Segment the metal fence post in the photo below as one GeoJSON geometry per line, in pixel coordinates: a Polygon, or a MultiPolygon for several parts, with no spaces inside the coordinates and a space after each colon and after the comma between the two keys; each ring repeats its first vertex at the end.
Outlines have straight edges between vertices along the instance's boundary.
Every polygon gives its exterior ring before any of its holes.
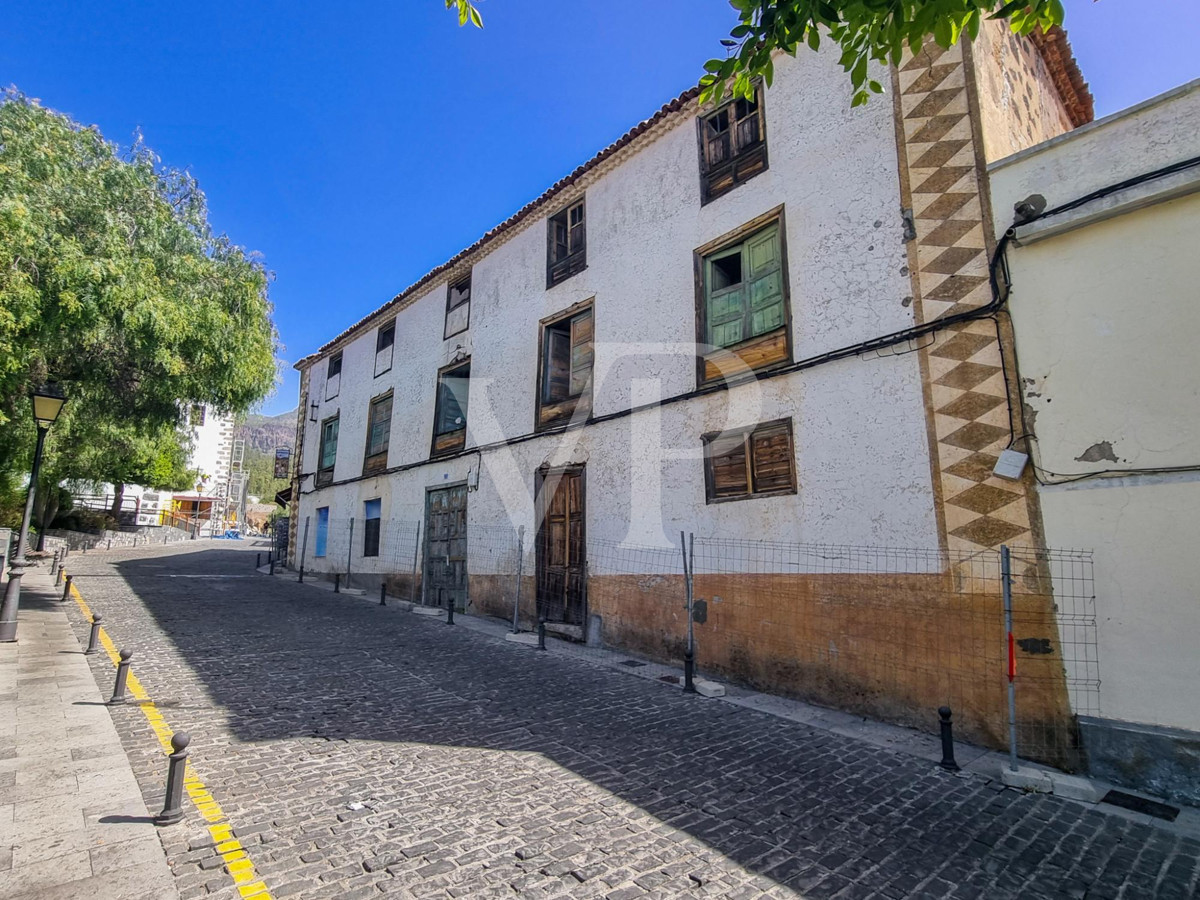
{"type": "Polygon", "coordinates": [[[523,557],[523,540],[525,528],[522,524],[518,529],[517,568],[517,577],[514,606],[512,629],[513,634],[519,633],[519,611],[522,583],[523,557]]]}
{"type": "Polygon", "coordinates": [[[380,583],[380,599],[379,606],[386,606],[386,579],[380,583]]]}
{"type": "Polygon", "coordinates": [[[350,522],[347,557],[346,587],[350,589],[351,577],[351,563],[353,548],[353,542],[354,526],[355,522],[354,517],[350,517],[350,522]]]}
{"type": "Polygon", "coordinates": [[[304,522],[304,527],[302,544],[300,554],[299,577],[298,582],[303,584],[304,576],[304,570],[306,559],[307,542],[309,530],[310,516],[306,516],[304,522]]]}
{"type": "Polygon", "coordinates": [[[410,587],[410,603],[416,606],[417,596],[416,598],[419,554],[421,543],[422,522],[418,520],[417,526],[416,539],[414,545],[412,572],[412,577],[410,587]]]}
{"type": "Polygon", "coordinates": [[[694,678],[694,639],[693,616],[693,587],[691,567],[694,563],[694,534],[691,541],[685,540],[685,534],[681,530],[681,551],[683,555],[683,563],[685,579],[685,589],[686,597],[685,608],[687,612],[687,642],[684,660],[684,680],[683,691],[690,693],[695,693],[694,678]],[[693,545],[691,561],[689,559],[689,542],[693,545]]]}
{"type": "Polygon", "coordinates": [[[1008,681],[1009,743],[1009,759],[1010,769],[1015,772],[1018,768],[1017,757],[1017,737],[1015,691],[1016,658],[1013,631],[1012,587],[1010,551],[1006,544],[1000,547],[1002,593],[1005,619],[1008,668],[1007,673],[1008,681]]]}

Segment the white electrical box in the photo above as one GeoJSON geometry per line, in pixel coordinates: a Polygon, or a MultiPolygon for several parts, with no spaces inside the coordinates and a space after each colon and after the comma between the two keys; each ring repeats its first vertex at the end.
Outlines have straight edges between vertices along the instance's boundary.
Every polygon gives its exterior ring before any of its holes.
{"type": "Polygon", "coordinates": [[[1011,480],[1016,480],[1020,478],[1028,461],[1028,455],[1024,453],[1010,449],[1005,449],[1001,454],[993,470],[993,474],[999,477],[1011,480]]]}

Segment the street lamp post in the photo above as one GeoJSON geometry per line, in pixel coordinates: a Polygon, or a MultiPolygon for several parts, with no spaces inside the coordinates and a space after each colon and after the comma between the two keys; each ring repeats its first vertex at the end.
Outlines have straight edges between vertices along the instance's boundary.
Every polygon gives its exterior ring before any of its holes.
{"type": "Polygon", "coordinates": [[[37,428],[37,439],[26,503],[22,521],[0,612],[0,642],[12,642],[17,640],[17,623],[20,597],[21,579],[26,569],[36,565],[25,560],[28,547],[28,534],[46,434],[60,413],[66,399],[60,388],[54,384],[48,384],[34,390],[32,397],[33,412],[37,428]]]}

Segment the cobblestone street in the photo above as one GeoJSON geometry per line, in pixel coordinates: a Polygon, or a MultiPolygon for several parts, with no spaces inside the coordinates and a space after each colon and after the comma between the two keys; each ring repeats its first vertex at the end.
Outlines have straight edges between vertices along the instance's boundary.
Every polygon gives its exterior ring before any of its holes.
{"type": "MultiPolygon", "coordinates": [[[[110,554],[72,554],[67,570],[117,646],[133,651],[133,670],[171,729],[191,732],[192,767],[221,807],[271,896],[304,898],[411,897],[795,897],[1186,898],[1196,896],[1200,841],[1047,795],[1023,795],[977,775],[951,776],[923,760],[563,656],[543,652],[374,602],[256,573],[253,549],[205,543],[110,554]]],[[[185,823],[160,831],[182,898],[241,896],[200,814],[185,800],[185,823]]],[[[150,810],[161,808],[166,758],[142,710],[131,704],[111,711],[150,810]]],[[[89,658],[100,689],[112,685],[112,665],[103,654],[89,658]]],[[[85,641],[85,619],[72,604],[71,624],[85,641]]]]}

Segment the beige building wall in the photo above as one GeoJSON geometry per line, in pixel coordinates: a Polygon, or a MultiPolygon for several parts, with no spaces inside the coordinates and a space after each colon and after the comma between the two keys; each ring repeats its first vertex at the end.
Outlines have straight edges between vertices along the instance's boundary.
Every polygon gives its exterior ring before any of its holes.
{"type": "Polygon", "coordinates": [[[1071,130],[1075,125],[1037,42],[1032,37],[1013,34],[1005,21],[985,20],[972,47],[977,73],[985,158],[990,161],[1008,156],[1071,130]]]}
{"type": "MultiPolygon", "coordinates": [[[[1013,285],[1010,306],[1016,337],[1026,430],[1036,436],[1028,442],[1044,483],[1039,492],[1048,546],[1094,549],[1102,716],[1200,731],[1200,710],[1193,695],[1200,678],[1200,565],[1193,547],[1200,528],[1200,472],[1186,470],[1200,467],[1200,360],[1194,346],[1200,323],[1200,166],[1106,196],[1019,228],[1009,255],[1013,285]]],[[[1044,195],[1050,209],[1123,180],[1200,155],[1200,80],[990,167],[997,233],[1011,223],[1013,204],[1035,192],[1044,195]]]]}

